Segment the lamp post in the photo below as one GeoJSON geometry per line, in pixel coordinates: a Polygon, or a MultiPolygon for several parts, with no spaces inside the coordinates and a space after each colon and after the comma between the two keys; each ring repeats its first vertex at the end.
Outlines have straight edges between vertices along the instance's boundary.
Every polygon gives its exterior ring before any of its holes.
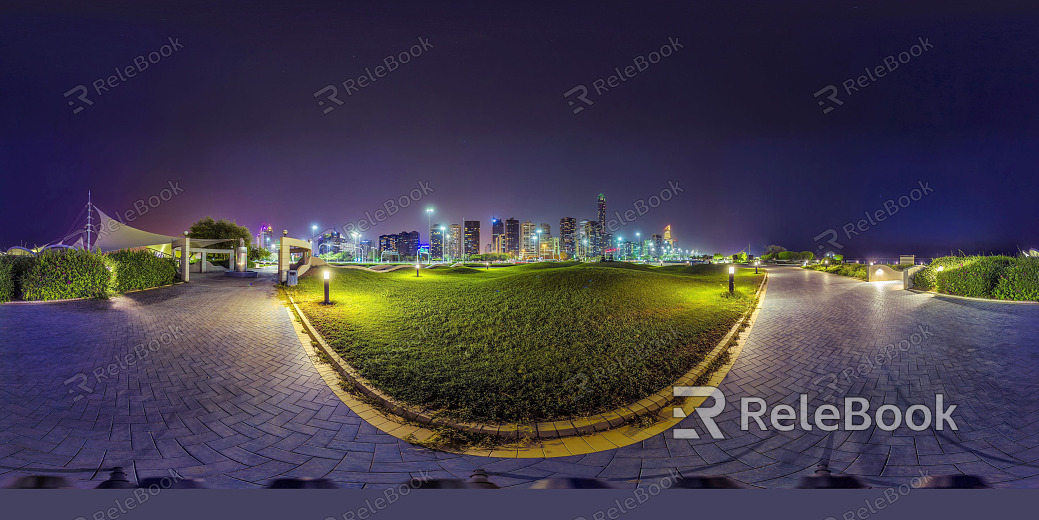
{"type": "Polygon", "coordinates": [[[640,233],[636,231],[636,236],[637,240],[636,240],[638,247],[638,260],[642,260],[642,244],[640,238],[640,233]]]}
{"type": "Polygon", "coordinates": [[[728,269],[729,279],[729,293],[732,294],[734,290],[734,280],[735,266],[730,265],[728,269]]]}
{"type": "Polygon", "coordinates": [[[760,260],[755,260],[755,274],[758,274],[758,267],[760,264],[760,260]]]}
{"type": "Polygon", "coordinates": [[[326,305],[330,304],[329,297],[330,270],[331,269],[325,269],[323,273],[324,285],[324,304],[326,305]]]}
{"type": "Polygon", "coordinates": [[[416,263],[415,267],[416,271],[416,277],[418,277],[421,275],[419,274],[420,268],[420,263],[416,263]]]}

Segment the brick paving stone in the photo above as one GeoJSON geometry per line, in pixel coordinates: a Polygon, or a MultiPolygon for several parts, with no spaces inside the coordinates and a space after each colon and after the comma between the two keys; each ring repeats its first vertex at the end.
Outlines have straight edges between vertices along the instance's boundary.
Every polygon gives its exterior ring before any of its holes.
{"type": "MultiPolygon", "coordinates": [[[[405,482],[420,471],[444,478],[467,478],[473,469],[482,468],[502,487],[524,487],[545,476],[597,476],[620,488],[635,488],[675,467],[685,475],[728,474],[752,487],[792,487],[822,459],[829,460],[831,470],[856,474],[876,486],[896,485],[918,474],[978,473],[997,487],[1039,487],[1039,355],[1039,307],[946,299],[901,290],[898,283],[867,284],[847,278],[793,268],[771,268],[768,295],[738,359],[721,384],[729,408],[716,419],[726,438],[674,439],[670,431],[627,447],[579,456],[545,459],[511,459],[453,454],[411,446],[379,430],[356,415],[327,387],[299,342],[290,315],[278,301],[269,273],[249,281],[214,275],[194,275],[191,283],[121,296],[108,300],[36,305],[0,305],[0,458],[0,476],[58,473],[88,488],[106,477],[105,469],[117,464],[151,476],[173,468],[217,488],[260,487],[279,476],[330,478],[342,487],[384,487],[405,482]],[[735,410],[741,397],[761,397],[771,406],[795,402],[802,391],[809,394],[811,408],[846,397],[865,397],[874,408],[883,403],[933,405],[935,393],[943,392],[960,430],[884,432],[874,427],[862,432],[742,431],[735,410]],[[180,336],[125,367],[111,364],[171,329],[180,336]],[[912,343],[886,363],[859,371],[864,361],[903,339],[912,343]],[[934,335],[912,344],[921,327],[934,335]]],[[[695,415],[682,421],[682,427],[703,428],[695,415]]]]}

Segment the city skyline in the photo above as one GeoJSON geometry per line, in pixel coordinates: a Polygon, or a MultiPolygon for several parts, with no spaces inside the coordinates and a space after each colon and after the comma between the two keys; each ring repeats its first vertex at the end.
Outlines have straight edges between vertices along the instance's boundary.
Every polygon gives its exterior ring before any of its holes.
{"type": "Polygon", "coordinates": [[[170,6],[101,7],[87,18],[41,3],[12,7],[0,23],[3,60],[14,71],[3,78],[3,176],[1,218],[20,225],[0,227],[0,247],[42,244],[60,238],[84,207],[87,190],[110,215],[141,209],[133,226],[173,236],[206,215],[256,227],[263,221],[302,237],[315,224],[338,229],[427,184],[418,212],[403,211],[378,224],[371,235],[425,228],[424,207],[435,206],[442,221],[515,215],[555,224],[560,217],[597,218],[586,202],[602,191],[619,210],[679,183],[683,191],[624,229],[646,233],[672,223],[681,242],[706,250],[742,249],[748,243],[814,250],[828,228],[839,233],[844,254],[856,256],[1014,250],[1038,246],[1035,205],[1039,94],[1030,89],[1032,52],[1017,39],[1034,25],[1035,13],[1010,7],[983,11],[955,5],[820,6],[815,16],[842,21],[841,30],[766,2],[751,8],[732,5],[613,6],[588,12],[576,4],[516,13],[505,26],[493,5],[437,6],[409,3],[403,19],[389,5],[362,10],[345,4],[303,14],[273,5],[244,10],[220,4],[202,12],[170,6]],[[339,92],[344,104],[325,114],[314,93],[342,82],[415,45],[421,36],[432,48],[359,92],[339,92]],[[176,52],[99,96],[92,87],[135,58],[174,40],[176,52]],[[669,57],[605,92],[594,84],[671,41],[682,46],[669,57]],[[854,79],[915,44],[927,51],[863,89],[854,79]],[[883,222],[858,223],[915,189],[921,181],[934,191],[883,222]],[[843,103],[825,114],[815,93],[832,83],[843,103]],[[76,108],[63,94],[82,83],[94,104],[76,108]],[[594,105],[571,106],[567,91],[584,84],[594,105]],[[172,182],[183,191],[158,205],[147,204],[172,182]],[[296,21],[273,35],[268,28],[287,19],[296,21]],[[211,19],[236,21],[215,29],[211,19]],[[613,27],[629,27],[620,42],[613,27]],[[979,179],[1000,180],[978,189],[979,179]],[[224,77],[214,92],[213,75],[224,77]],[[849,78],[858,92],[843,89],[849,78]]]}

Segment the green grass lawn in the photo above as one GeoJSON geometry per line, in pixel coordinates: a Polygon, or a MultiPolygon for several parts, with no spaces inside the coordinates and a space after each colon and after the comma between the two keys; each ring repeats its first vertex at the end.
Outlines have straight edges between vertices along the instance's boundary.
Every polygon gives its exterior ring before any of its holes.
{"type": "Polygon", "coordinates": [[[330,306],[321,305],[324,290],[320,270],[301,278],[298,286],[289,289],[305,314],[335,350],[381,390],[398,399],[465,420],[517,422],[545,420],[587,415],[636,401],[671,384],[703,359],[750,305],[761,276],[746,268],[737,272],[735,297],[728,296],[725,266],[671,266],[658,268],[625,263],[540,263],[488,269],[458,268],[423,269],[417,278],[413,269],[384,273],[332,268],[330,306]]]}

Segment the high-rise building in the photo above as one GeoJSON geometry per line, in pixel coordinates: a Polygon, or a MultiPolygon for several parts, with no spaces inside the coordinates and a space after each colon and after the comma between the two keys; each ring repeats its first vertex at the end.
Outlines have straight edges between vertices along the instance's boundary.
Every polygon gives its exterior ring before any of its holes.
{"type": "Polygon", "coordinates": [[[671,236],[671,226],[667,225],[664,229],[663,239],[666,241],[671,241],[672,237],[671,236]]]}
{"type": "Polygon", "coordinates": [[[664,246],[661,234],[652,234],[650,238],[650,249],[649,254],[653,258],[661,258],[664,253],[664,246]]]}
{"type": "Polygon", "coordinates": [[[589,228],[588,232],[589,236],[590,252],[591,256],[597,256],[602,254],[603,249],[602,234],[600,231],[600,225],[599,221],[589,221],[589,228]]]}
{"type": "Polygon", "coordinates": [[[599,234],[605,233],[606,219],[606,203],[605,199],[604,194],[600,193],[598,196],[597,205],[597,211],[598,223],[597,230],[599,234]]]}
{"type": "Polygon", "coordinates": [[[540,223],[537,228],[541,233],[543,238],[551,237],[552,236],[550,224],[546,223],[540,223]]]}
{"type": "Polygon", "coordinates": [[[534,223],[528,220],[519,225],[519,254],[524,257],[536,255],[535,244],[536,227],[534,223]]]}
{"type": "Polygon", "coordinates": [[[354,257],[363,261],[373,261],[373,253],[374,253],[371,241],[372,240],[366,239],[360,241],[359,246],[359,257],[354,257]]]}
{"type": "Polygon", "coordinates": [[[432,258],[444,258],[444,239],[445,231],[440,228],[445,227],[438,223],[432,226],[430,230],[430,254],[432,258]]]}
{"type": "Polygon", "coordinates": [[[491,251],[488,252],[500,254],[504,253],[506,248],[505,231],[505,222],[497,218],[492,218],[492,222],[491,251]]]}
{"type": "Polygon", "coordinates": [[[518,256],[520,252],[520,224],[518,220],[514,218],[509,218],[505,223],[505,253],[515,256],[518,256]]]}
{"type": "Polygon", "coordinates": [[[465,220],[464,223],[463,239],[464,255],[480,255],[480,221],[476,220],[465,220]]]}
{"type": "Polygon", "coordinates": [[[576,255],[576,219],[572,217],[565,217],[560,220],[560,236],[562,253],[573,259],[576,255]]]}
{"type": "Polygon", "coordinates": [[[408,260],[415,259],[419,248],[419,233],[416,231],[407,232],[407,230],[397,234],[380,235],[379,240],[379,252],[380,260],[388,256],[400,260],[408,260]]]}
{"type": "Polygon", "coordinates": [[[585,219],[580,221],[577,230],[577,237],[576,244],[578,251],[578,256],[582,258],[592,256],[596,241],[596,231],[592,221],[585,219]]]}
{"type": "Polygon", "coordinates": [[[452,224],[448,226],[448,235],[447,240],[449,256],[455,259],[461,258],[463,255],[462,226],[458,224],[452,224]]]}

